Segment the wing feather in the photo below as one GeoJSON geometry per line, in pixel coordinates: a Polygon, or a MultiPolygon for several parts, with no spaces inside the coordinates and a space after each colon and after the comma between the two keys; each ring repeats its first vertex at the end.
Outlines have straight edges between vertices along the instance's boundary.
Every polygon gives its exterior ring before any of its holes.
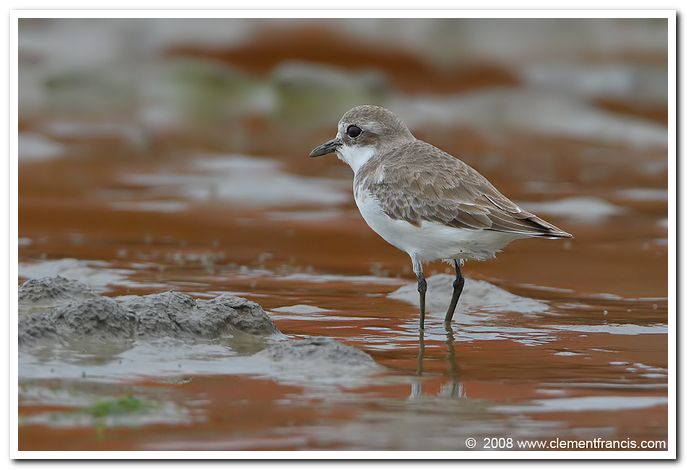
{"type": "Polygon", "coordinates": [[[469,230],[489,230],[531,236],[560,237],[571,237],[571,235],[519,207],[502,194],[478,172],[460,160],[423,141],[416,140],[370,159],[359,171],[355,178],[361,187],[377,199],[383,211],[390,217],[397,220],[404,220],[418,227],[423,221],[434,222],[469,230]],[[383,179],[372,177],[383,173],[383,179]]]}

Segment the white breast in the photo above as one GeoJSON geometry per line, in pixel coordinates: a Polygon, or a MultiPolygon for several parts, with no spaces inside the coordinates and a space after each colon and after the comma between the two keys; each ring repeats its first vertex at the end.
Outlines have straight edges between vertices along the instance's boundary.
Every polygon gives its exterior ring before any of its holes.
{"type": "Polygon", "coordinates": [[[346,146],[341,146],[337,151],[338,158],[347,163],[355,173],[374,155],[374,147],[346,146]]]}
{"type": "Polygon", "coordinates": [[[493,258],[498,251],[514,240],[523,236],[499,232],[482,230],[468,230],[451,227],[436,223],[423,221],[419,227],[405,221],[392,219],[383,212],[377,200],[368,192],[354,188],[354,194],[355,200],[361,214],[368,225],[387,242],[412,256],[415,255],[421,261],[431,261],[439,259],[484,259],[493,258]]]}

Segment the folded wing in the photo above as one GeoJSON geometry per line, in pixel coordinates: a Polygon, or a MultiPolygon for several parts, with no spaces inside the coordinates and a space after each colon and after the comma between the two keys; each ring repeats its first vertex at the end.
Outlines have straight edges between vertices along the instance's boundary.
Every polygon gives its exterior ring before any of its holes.
{"type": "Polygon", "coordinates": [[[418,226],[424,221],[435,222],[458,228],[470,230],[489,230],[531,236],[569,238],[573,236],[531,213],[523,210],[498,191],[487,179],[468,165],[426,142],[419,140],[394,149],[375,162],[367,162],[371,167],[361,173],[363,189],[369,191],[379,202],[383,211],[391,218],[405,221],[418,226]]]}

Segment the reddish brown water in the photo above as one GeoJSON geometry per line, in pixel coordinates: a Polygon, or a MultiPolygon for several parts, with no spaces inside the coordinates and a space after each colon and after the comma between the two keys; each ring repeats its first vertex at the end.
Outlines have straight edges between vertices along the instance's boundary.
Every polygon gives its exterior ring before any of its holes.
{"type": "MultiPolygon", "coordinates": [[[[286,117],[270,119],[249,114],[231,119],[215,134],[201,126],[180,132],[155,129],[139,140],[117,130],[107,134],[51,132],[48,123],[60,120],[60,113],[23,114],[19,131],[47,137],[65,149],[58,158],[20,162],[19,183],[20,282],[29,276],[65,273],[65,259],[73,259],[73,276],[99,285],[107,295],[142,294],[172,289],[203,297],[226,291],[253,299],[267,309],[306,304],[329,312],[271,312],[278,327],[286,336],[329,336],[369,353],[385,369],[372,377],[332,385],[245,373],[222,373],[221,362],[208,374],[188,366],[175,375],[118,374],[93,381],[52,377],[47,373],[20,373],[19,443],[21,450],[445,449],[465,449],[465,438],[502,437],[549,439],[667,439],[667,165],[666,146],[498,128],[494,131],[449,122],[439,129],[417,124],[415,134],[464,159],[488,177],[503,193],[576,236],[572,241],[526,240],[513,243],[493,261],[466,263],[465,277],[486,281],[515,295],[542,302],[545,311],[527,313],[507,308],[459,310],[453,330],[445,331],[439,310],[430,315],[425,336],[419,338],[417,307],[386,295],[413,281],[408,258],[375,235],[358,215],[350,193],[350,170],[333,158],[308,160],[309,150],[334,133],[336,117],[303,127],[286,117]],[[146,420],[125,414],[114,422],[60,419],[64,413],[82,409],[98,398],[130,395],[163,403],[175,411],[146,420]],[[46,390],[71,396],[62,405],[46,390]],[[564,210],[546,203],[571,199],[564,210]],[[252,157],[237,161],[235,153],[252,157]]],[[[408,75],[393,81],[399,93],[428,92],[454,93],[499,85],[517,90],[520,85],[507,70],[477,64],[425,74],[419,58],[408,75]]],[[[314,35],[324,37],[323,49],[337,46],[337,39],[321,31],[306,28],[290,42],[278,35],[280,48],[263,36],[240,48],[199,52],[191,47],[168,50],[169,56],[212,56],[261,76],[314,35]],[[254,51],[266,52],[259,63],[244,64],[254,51]]],[[[640,122],[661,129],[665,124],[665,106],[643,106],[616,98],[589,105],[619,119],[639,116],[640,122]]],[[[341,66],[353,69],[380,61],[374,49],[364,56],[343,56],[341,66]]],[[[403,59],[399,54],[378,65],[393,77],[403,59]]],[[[426,267],[428,273],[449,272],[440,262],[426,267]]],[[[639,57],[639,63],[660,63],[660,59],[639,57]]],[[[311,61],[320,52],[310,39],[311,61]]],[[[120,125],[131,126],[124,109],[120,125]]]]}

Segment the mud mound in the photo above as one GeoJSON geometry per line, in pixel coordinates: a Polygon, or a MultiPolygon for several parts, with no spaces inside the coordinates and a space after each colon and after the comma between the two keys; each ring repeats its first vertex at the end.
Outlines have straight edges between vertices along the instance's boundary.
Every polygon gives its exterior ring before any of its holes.
{"type": "Polygon", "coordinates": [[[239,297],[224,294],[210,300],[196,300],[188,295],[176,292],[168,292],[143,296],[128,296],[114,299],[96,295],[84,284],[57,276],[27,281],[19,289],[19,345],[25,345],[49,338],[65,340],[84,339],[99,341],[132,340],[138,338],[187,337],[199,339],[211,339],[231,335],[240,332],[256,335],[269,335],[279,332],[274,324],[258,304],[239,297]]]}
{"type": "Polygon", "coordinates": [[[91,299],[98,297],[89,287],[82,283],[74,280],[67,279],[61,276],[28,280],[20,286],[18,297],[20,315],[24,313],[29,313],[49,310],[64,304],[91,299]]]}
{"type": "MultiPolygon", "coordinates": [[[[514,312],[527,314],[532,313],[542,313],[548,311],[548,305],[541,301],[516,295],[485,281],[468,279],[466,277],[464,289],[459,301],[457,313],[460,317],[461,312],[478,312],[483,311],[500,313],[501,312],[514,312]]],[[[439,312],[443,315],[449,304],[452,295],[454,275],[438,274],[427,278],[428,288],[426,302],[428,314],[439,312]]],[[[413,282],[398,289],[387,296],[390,298],[403,301],[415,305],[419,305],[419,296],[417,290],[417,284],[413,282]]]]}
{"type": "Polygon", "coordinates": [[[313,337],[301,340],[277,343],[256,354],[256,357],[268,359],[275,363],[285,363],[291,365],[301,363],[307,363],[310,368],[315,361],[323,364],[359,368],[373,368],[377,366],[373,359],[366,353],[355,348],[341,343],[330,338],[320,337],[313,337]]]}
{"type": "Polygon", "coordinates": [[[366,353],[353,347],[325,337],[309,337],[309,338],[276,342],[253,356],[256,365],[266,367],[270,375],[278,377],[283,381],[297,384],[304,383],[321,386],[339,386],[350,387],[367,383],[370,376],[385,369],[375,362],[373,358],[366,353]]]}

